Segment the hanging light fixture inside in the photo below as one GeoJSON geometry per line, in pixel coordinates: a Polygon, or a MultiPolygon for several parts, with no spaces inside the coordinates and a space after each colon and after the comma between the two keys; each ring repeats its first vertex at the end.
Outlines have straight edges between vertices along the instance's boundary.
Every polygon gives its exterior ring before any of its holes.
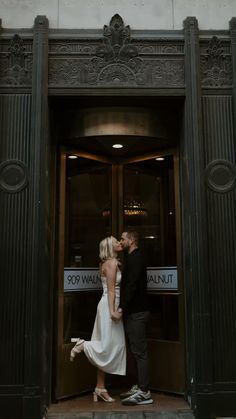
{"type": "Polygon", "coordinates": [[[144,206],[144,203],[133,200],[134,201],[129,201],[124,204],[124,215],[127,216],[146,216],[148,215],[147,211],[144,206]]]}

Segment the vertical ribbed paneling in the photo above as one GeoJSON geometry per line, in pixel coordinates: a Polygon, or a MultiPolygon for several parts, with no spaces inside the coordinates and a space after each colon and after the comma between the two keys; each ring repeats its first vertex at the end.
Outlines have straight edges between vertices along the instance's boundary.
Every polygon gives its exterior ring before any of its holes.
{"type": "MultiPolygon", "coordinates": [[[[214,378],[216,382],[226,382],[235,381],[236,373],[236,364],[234,360],[236,352],[236,259],[235,251],[236,247],[236,229],[235,210],[236,194],[235,190],[225,193],[218,193],[207,188],[206,196],[207,202],[208,230],[209,262],[209,276],[212,300],[213,351],[214,357],[214,378]]],[[[235,165],[235,154],[233,128],[233,109],[231,96],[212,96],[210,97],[203,97],[202,102],[203,108],[204,130],[205,163],[206,165],[214,160],[221,159],[228,160],[235,165]]]]}
{"type": "MultiPolygon", "coordinates": [[[[1,279],[0,302],[0,334],[1,332],[0,385],[12,385],[23,384],[24,358],[24,335],[25,320],[24,316],[25,298],[25,290],[27,274],[27,263],[28,259],[27,250],[28,208],[29,204],[28,199],[28,187],[17,193],[9,193],[5,192],[0,189],[0,259],[1,279]]],[[[7,160],[15,159],[20,161],[29,167],[30,127],[31,96],[23,94],[21,95],[4,95],[0,96],[0,161],[3,162],[7,160]]]]}
{"type": "Polygon", "coordinates": [[[199,33],[197,19],[189,16],[184,22],[185,34],[185,74],[186,88],[185,111],[185,130],[184,139],[180,142],[181,164],[181,200],[183,223],[182,239],[183,253],[183,267],[185,287],[186,333],[186,359],[188,380],[187,387],[188,396],[192,401],[192,407],[197,411],[200,405],[198,391],[200,386],[202,391],[207,392],[212,381],[212,362],[210,305],[208,275],[206,220],[206,207],[204,187],[204,163],[203,140],[203,130],[201,109],[199,33]]]}

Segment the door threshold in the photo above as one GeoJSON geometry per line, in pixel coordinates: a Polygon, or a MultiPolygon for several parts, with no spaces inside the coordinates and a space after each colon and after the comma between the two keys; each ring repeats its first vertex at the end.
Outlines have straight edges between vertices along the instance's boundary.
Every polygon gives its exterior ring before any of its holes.
{"type": "Polygon", "coordinates": [[[143,419],[147,417],[151,419],[194,419],[194,416],[187,402],[180,396],[168,395],[161,393],[152,392],[152,396],[154,403],[149,405],[135,406],[122,406],[119,396],[119,392],[115,391],[111,391],[111,395],[116,399],[114,403],[106,403],[102,401],[96,402],[92,402],[92,394],[89,394],[78,396],[72,399],[60,401],[57,403],[51,405],[44,419],[109,419],[143,419]]]}

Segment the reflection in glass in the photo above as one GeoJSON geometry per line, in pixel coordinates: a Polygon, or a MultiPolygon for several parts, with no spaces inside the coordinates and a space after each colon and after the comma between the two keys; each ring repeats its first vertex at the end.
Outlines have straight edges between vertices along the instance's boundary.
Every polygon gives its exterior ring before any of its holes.
{"type": "Polygon", "coordinates": [[[177,314],[178,312],[178,295],[174,294],[170,295],[158,295],[153,294],[149,295],[150,305],[150,316],[148,324],[148,329],[147,334],[149,339],[159,339],[164,340],[179,341],[179,318],[177,314]]]}
{"type": "MultiPolygon", "coordinates": [[[[105,237],[111,234],[111,210],[105,218],[103,215],[104,208],[111,208],[111,166],[99,162],[81,158],[71,160],[67,159],[66,184],[66,216],[65,239],[65,267],[98,267],[99,264],[98,249],[99,242],[105,237]]],[[[71,337],[90,338],[94,319],[96,312],[96,307],[100,297],[100,291],[74,292],[64,294],[64,341],[69,342],[71,337]]]]}
{"type": "Polygon", "coordinates": [[[174,188],[173,161],[172,155],[161,161],[151,160],[125,165],[124,170],[124,229],[133,229],[138,231],[140,235],[140,245],[146,258],[146,262],[148,266],[176,266],[175,211],[174,188]]]}
{"type": "Polygon", "coordinates": [[[105,237],[111,233],[111,213],[107,217],[103,217],[103,211],[105,207],[111,208],[111,167],[102,163],[80,158],[74,161],[68,161],[67,170],[67,217],[67,240],[65,243],[66,266],[98,266],[98,243],[105,237]]]}
{"type": "MultiPolygon", "coordinates": [[[[138,231],[140,238],[140,247],[145,259],[146,265],[150,267],[177,266],[176,252],[175,198],[173,160],[173,156],[167,156],[161,160],[154,159],[140,162],[133,164],[128,164],[124,166],[124,189],[123,193],[124,205],[124,230],[131,229],[138,231]]],[[[178,321],[179,299],[177,294],[167,295],[165,293],[159,294],[154,292],[149,294],[150,302],[150,318],[148,326],[148,338],[153,339],[170,340],[175,341],[179,339],[179,326],[178,321]]]]}
{"type": "MultiPolygon", "coordinates": [[[[123,218],[124,230],[130,228],[138,231],[140,235],[140,246],[149,267],[176,266],[176,231],[173,156],[166,156],[164,160],[157,161],[152,159],[130,164],[123,165],[123,218]]],[[[111,208],[120,207],[118,188],[113,185],[115,189],[112,194],[112,165],[102,163],[98,161],[82,158],[67,159],[66,184],[66,196],[65,203],[66,207],[65,246],[65,267],[77,268],[98,267],[99,263],[98,250],[99,242],[105,237],[112,234],[111,221],[112,216],[111,208]],[[115,202],[111,202],[112,195],[115,202]]],[[[85,291],[64,293],[64,342],[70,342],[71,337],[90,339],[97,305],[101,295],[101,291],[85,291]]],[[[150,296],[151,314],[148,329],[148,337],[152,339],[179,340],[179,298],[177,294],[168,295],[164,293],[152,292],[150,296]]],[[[118,214],[115,222],[119,222],[120,214],[118,214]]]]}

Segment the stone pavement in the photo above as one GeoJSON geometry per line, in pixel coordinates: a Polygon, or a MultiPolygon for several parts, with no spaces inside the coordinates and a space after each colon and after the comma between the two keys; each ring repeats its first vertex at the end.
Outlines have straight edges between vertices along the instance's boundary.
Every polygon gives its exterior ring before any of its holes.
{"type": "Polygon", "coordinates": [[[185,400],[179,396],[172,396],[160,393],[152,393],[152,398],[155,400],[153,404],[149,405],[126,407],[128,406],[122,406],[118,393],[116,394],[112,394],[117,400],[113,403],[104,403],[102,400],[96,403],[92,401],[92,395],[90,394],[85,395],[62,401],[51,405],[45,418],[46,419],[194,419],[194,416],[185,400]]]}
{"type": "Polygon", "coordinates": [[[146,412],[144,411],[140,412],[134,411],[136,412],[106,412],[89,412],[71,413],[65,414],[67,413],[62,413],[50,414],[45,417],[48,419],[194,419],[194,415],[190,412],[182,411],[163,411],[146,412]]]}

